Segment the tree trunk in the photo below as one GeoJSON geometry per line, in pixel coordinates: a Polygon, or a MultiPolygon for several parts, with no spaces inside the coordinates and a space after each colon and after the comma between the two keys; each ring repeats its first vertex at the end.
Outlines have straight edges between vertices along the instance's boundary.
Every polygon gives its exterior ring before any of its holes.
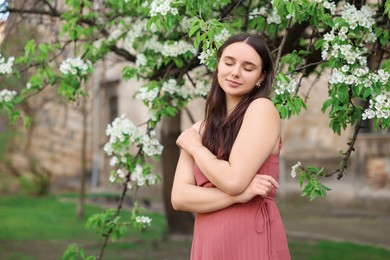
{"type": "Polygon", "coordinates": [[[163,195],[165,210],[169,233],[191,234],[193,230],[193,215],[188,212],[175,211],[171,204],[171,192],[176,166],[180,152],[176,144],[176,140],[181,132],[181,127],[180,113],[172,118],[165,118],[162,124],[161,135],[161,141],[164,148],[162,155],[163,179],[163,195]]]}

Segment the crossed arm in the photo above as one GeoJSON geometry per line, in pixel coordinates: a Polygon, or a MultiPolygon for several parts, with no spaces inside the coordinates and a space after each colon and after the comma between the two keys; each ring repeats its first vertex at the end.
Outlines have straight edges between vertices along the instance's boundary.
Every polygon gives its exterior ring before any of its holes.
{"type": "Polygon", "coordinates": [[[278,183],[270,176],[266,175],[258,175],[256,172],[271,153],[278,149],[277,141],[279,137],[280,127],[280,120],[276,110],[273,105],[268,103],[270,101],[263,99],[257,99],[249,107],[246,113],[239,133],[233,147],[229,161],[220,160],[205,147],[201,144],[201,138],[198,129],[193,128],[185,130],[178,139],[177,143],[182,149],[176,170],[172,193],[172,204],[175,209],[202,213],[209,212],[225,208],[236,203],[245,203],[257,195],[264,196],[274,187],[279,187],[278,183]],[[193,170],[193,165],[195,161],[205,176],[217,187],[213,188],[200,187],[196,186],[193,170]]]}

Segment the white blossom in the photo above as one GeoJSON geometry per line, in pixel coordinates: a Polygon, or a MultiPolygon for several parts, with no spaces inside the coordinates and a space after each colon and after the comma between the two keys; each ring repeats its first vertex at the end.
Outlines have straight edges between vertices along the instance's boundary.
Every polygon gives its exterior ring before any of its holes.
{"type": "Polygon", "coordinates": [[[375,22],[374,18],[375,12],[372,10],[367,6],[362,6],[361,10],[357,10],[355,6],[348,3],[346,3],[344,7],[344,9],[342,13],[342,17],[349,25],[351,29],[354,29],[359,25],[368,29],[371,29],[375,22]]]}
{"type": "Polygon", "coordinates": [[[154,36],[145,44],[145,49],[149,49],[157,53],[161,53],[163,56],[172,57],[176,57],[180,55],[182,55],[188,52],[189,52],[195,55],[197,52],[193,45],[183,40],[171,42],[164,42],[164,44],[160,43],[157,38],[158,37],[154,36]]]}
{"type": "Polygon", "coordinates": [[[198,55],[198,59],[200,60],[200,64],[204,64],[206,65],[210,62],[208,61],[210,57],[214,55],[215,49],[211,48],[213,49],[207,49],[203,51],[198,55]]]}
{"type": "Polygon", "coordinates": [[[131,177],[130,177],[133,182],[136,183],[137,186],[140,187],[144,186],[146,181],[145,177],[143,175],[143,169],[142,165],[137,164],[134,170],[131,174],[131,177]]]}
{"type": "Polygon", "coordinates": [[[331,84],[343,83],[345,79],[345,75],[337,69],[332,69],[332,72],[329,78],[328,82],[331,84]]]}
{"type": "Polygon", "coordinates": [[[178,89],[176,80],[172,79],[169,79],[169,80],[163,83],[162,86],[162,91],[167,92],[172,95],[178,92],[178,89]]]}
{"type": "Polygon", "coordinates": [[[267,19],[267,23],[270,24],[274,23],[275,24],[280,24],[281,22],[281,18],[278,13],[276,9],[273,9],[271,13],[271,14],[268,15],[267,19]]]}
{"type": "Polygon", "coordinates": [[[116,177],[114,175],[110,175],[109,180],[110,183],[114,183],[116,181],[116,177]]]}
{"type": "Polygon", "coordinates": [[[299,160],[296,164],[291,167],[291,174],[292,178],[295,178],[297,174],[297,169],[301,166],[301,162],[299,160]]]}
{"type": "Polygon", "coordinates": [[[12,73],[12,69],[13,63],[15,59],[14,57],[9,57],[7,61],[6,61],[4,57],[0,54],[0,74],[10,74],[12,73]]]}
{"type": "Polygon", "coordinates": [[[119,162],[117,157],[115,156],[113,156],[110,161],[110,165],[112,166],[116,166],[118,163],[119,162]]]}
{"type": "Polygon", "coordinates": [[[329,32],[329,33],[324,34],[324,40],[327,41],[333,41],[335,37],[333,32],[329,32]]]}
{"type": "Polygon", "coordinates": [[[140,100],[144,101],[153,102],[153,101],[159,94],[159,89],[156,87],[150,90],[149,90],[147,86],[143,87],[141,87],[138,91],[135,97],[140,100]]]}
{"type": "Polygon", "coordinates": [[[10,102],[17,94],[17,92],[13,90],[4,89],[0,91],[0,103],[4,101],[5,102],[10,102]]]}
{"type": "Polygon", "coordinates": [[[144,54],[142,53],[141,53],[137,55],[136,58],[136,66],[139,67],[147,65],[147,60],[144,54]]]}
{"type": "Polygon", "coordinates": [[[178,14],[178,9],[170,6],[174,1],[172,0],[153,0],[150,6],[150,14],[153,18],[153,16],[162,15],[166,15],[169,13],[176,15],[178,14]]]}
{"type": "Polygon", "coordinates": [[[119,178],[124,179],[126,175],[126,174],[122,169],[118,169],[116,172],[116,174],[117,174],[119,178]]]}
{"type": "Polygon", "coordinates": [[[336,10],[336,4],[334,2],[330,2],[326,1],[323,4],[324,8],[328,9],[329,11],[330,9],[331,14],[334,15],[336,10]]]}
{"type": "Polygon", "coordinates": [[[60,64],[60,68],[59,68],[62,74],[67,75],[72,74],[70,75],[75,75],[79,73],[80,76],[83,76],[88,74],[88,69],[90,65],[91,65],[89,61],[85,62],[79,57],[75,57],[77,58],[69,58],[64,61],[60,64]]]}
{"type": "Polygon", "coordinates": [[[362,117],[363,120],[376,118],[379,119],[386,119],[390,118],[390,91],[384,91],[378,95],[372,97],[369,101],[369,107],[363,112],[362,117]]]}
{"type": "Polygon", "coordinates": [[[290,75],[286,75],[289,81],[287,82],[289,83],[285,83],[283,82],[278,80],[276,83],[275,93],[278,95],[281,95],[285,93],[285,92],[292,93],[290,94],[295,93],[297,87],[297,83],[296,81],[292,79],[290,75]]]}
{"type": "Polygon", "coordinates": [[[252,10],[249,14],[249,19],[253,19],[257,16],[264,16],[264,17],[268,15],[267,8],[263,6],[264,7],[258,8],[256,8],[252,10]]]}
{"type": "Polygon", "coordinates": [[[215,42],[222,43],[230,36],[230,32],[226,29],[224,28],[219,34],[215,35],[214,40],[215,42]]]}
{"type": "Polygon", "coordinates": [[[130,146],[136,143],[142,145],[143,150],[147,156],[152,156],[161,155],[161,153],[163,148],[157,139],[150,138],[148,135],[143,133],[140,128],[136,127],[132,122],[123,115],[115,119],[112,123],[107,126],[106,133],[108,137],[109,135],[109,140],[103,148],[105,152],[109,155],[124,156],[125,154],[130,152],[131,147],[127,147],[123,146],[118,150],[119,148],[114,149],[114,147],[118,142],[122,143],[126,140],[130,141],[130,146]]]}
{"type": "Polygon", "coordinates": [[[151,224],[152,219],[146,216],[137,216],[135,220],[137,223],[149,225],[151,224]]]}
{"type": "Polygon", "coordinates": [[[330,58],[330,55],[329,55],[327,50],[323,50],[321,53],[321,58],[324,60],[326,60],[330,58]]]}
{"type": "Polygon", "coordinates": [[[389,78],[389,73],[383,70],[383,69],[379,69],[381,70],[378,70],[379,81],[383,84],[386,84],[388,82],[389,78]]]}
{"type": "Polygon", "coordinates": [[[207,96],[211,88],[210,84],[206,84],[208,83],[202,80],[200,80],[196,83],[195,90],[195,95],[202,96],[207,96]]]}

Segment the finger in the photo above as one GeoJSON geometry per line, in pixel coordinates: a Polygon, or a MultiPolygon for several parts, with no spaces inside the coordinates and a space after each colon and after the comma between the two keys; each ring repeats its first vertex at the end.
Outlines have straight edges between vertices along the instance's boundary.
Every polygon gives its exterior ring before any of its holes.
{"type": "Polygon", "coordinates": [[[268,186],[260,184],[257,188],[259,188],[257,189],[265,193],[266,194],[272,189],[268,186]]]}
{"type": "Polygon", "coordinates": [[[271,176],[269,175],[261,174],[262,177],[272,183],[273,186],[277,188],[280,188],[280,186],[276,180],[271,176]]]}

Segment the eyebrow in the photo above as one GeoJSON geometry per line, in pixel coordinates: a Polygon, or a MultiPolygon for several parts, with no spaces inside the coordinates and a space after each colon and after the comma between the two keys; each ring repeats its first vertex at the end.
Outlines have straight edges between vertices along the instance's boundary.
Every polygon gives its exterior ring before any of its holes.
{"type": "MultiPolygon", "coordinates": [[[[258,67],[258,65],[257,65],[253,63],[248,61],[244,61],[245,66],[246,64],[249,65],[256,67],[258,67]]],[[[233,60],[235,61],[236,59],[234,57],[230,56],[224,56],[223,59],[228,59],[233,60]]],[[[260,68],[262,66],[260,65],[259,65],[260,68]]]]}

